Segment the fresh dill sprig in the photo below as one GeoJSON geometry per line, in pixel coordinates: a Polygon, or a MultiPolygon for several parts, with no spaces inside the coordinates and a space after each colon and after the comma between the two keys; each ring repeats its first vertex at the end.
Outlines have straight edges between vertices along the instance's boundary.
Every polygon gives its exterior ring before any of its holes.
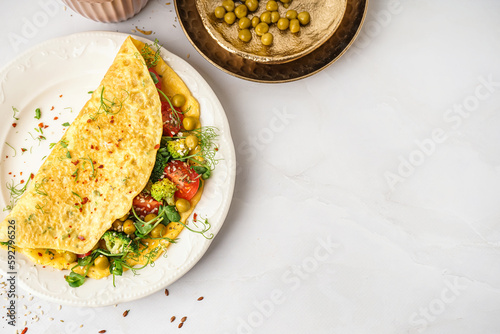
{"type": "Polygon", "coordinates": [[[85,168],[85,162],[90,162],[92,170],[92,174],[91,178],[95,178],[96,174],[96,172],[93,161],[92,160],[88,155],[87,158],[79,158],[83,160],[84,160],[83,168],[85,168]]]}
{"type": "Polygon", "coordinates": [[[6,144],[7,145],[14,150],[15,153],[13,157],[15,157],[17,155],[17,151],[14,147],[9,144],[10,143],[5,142],[6,144]]]}
{"type": "Polygon", "coordinates": [[[150,44],[145,44],[141,51],[141,55],[145,62],[145,64],[148,68],[156,66],[160,58],[160,53],[161,47],[159,43],[158,39],[155,39],[153,46],[149,45],[150,44]],[[155,50],[152,49],[155,48],[155,50]]]}
{"type": "Polygon", "coordinates": [[[11,180],[11,184],[7,183],[6,187],[9,192],[10,198],[10,204],[6,206],[3,210],[4,211],[11,211],[16,203],[17,201],[26,190],[29,183],[31,179],[31,177],[29,177],[27,181],[23,185],[22,183],[16,184],[15,185],[14,180],[11,180]]]}
{"type": "Polygon", "coordinates": [[[13,117],[15,120],[19,120],[18,116],[17,118],[16,115],[19,111],[18,109],[13,106],[12,105],[13,113],[13,117]]]}

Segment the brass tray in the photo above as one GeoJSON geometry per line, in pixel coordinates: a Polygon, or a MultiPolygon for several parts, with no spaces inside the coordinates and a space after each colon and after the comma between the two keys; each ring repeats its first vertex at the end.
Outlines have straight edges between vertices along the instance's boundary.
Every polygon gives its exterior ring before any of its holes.
{"type": "Polygon", "coordinates": [[[224,49],[213,39],[205,28],[196,7],[196,0],[176,0],[175,5],[178,17],[185,34],[199,53],[215,66],[225,72],[237,77],[255,82],[270,83],[290,82],[310,76],[320,71],[335,62],[351,46],[359,32],[364,21],[368,5],[368,0],[347,0],[347,4],[343,19],[332,37],[314,51],[302,57],[292,61],[280,64],[268,64],[255,62],[232,53],[224,49]]]}
{"type": "MultiPolygon", "coordinates": [[[[229,25],[222,20],[216,18],[214,14],[215,8],[221,5],[222,1],[208,0],[196,0],[198,12],[206,29],[221,47],[240,56],[257,62],[270,63],[284,63],[301,57],[315,50],[332,36],[340,24],[345,12],[347,0],[293,0],[289,9],[293,9],[298,12],[307,11],[311,14],[311,22],[304,27],[301,27],[300,32],[295,34],[288,31],[280,31],[274,23],[268,31],[275,35],[274,42],[269,46],[263,45],[260,39],[251,28],[252,38],[247,44],[238,38],[238,24],[229,25]]],[[[250,13],[248,17],[259,17],[266,9],[266,4],[263,0],[256,11],[250,13]]],[[[279,1],[278,11],[281,17],[285,16],[287,10],[279,1]]]]}

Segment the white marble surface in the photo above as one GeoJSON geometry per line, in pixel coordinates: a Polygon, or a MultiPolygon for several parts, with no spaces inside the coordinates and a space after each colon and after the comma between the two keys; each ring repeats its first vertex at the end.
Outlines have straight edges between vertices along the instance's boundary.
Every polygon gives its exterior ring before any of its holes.
{"type": "MultiPolygon", "coordinates": [[[[289,84],[267,85],[248,82],[224,74],[204,60],[188,42],[176,21],[173,3],[152,0],[139,16],[121,24],[99,24],[80,17],[53,0],[1,2],[0,66],[4,66],[24,50],[50,38],[88,30],[131,31],[136,25],[152,31],[166,48],[189,61],[209,82],[224,106],[231,126],[239,163],[235,193],[227,221],[205,256],[190,272],[170,287],[168,298],[163,292],[129,303],[95,309],[63,307],[21,293],[18,330],[26,320],[29,333],[95,333],[104,329],[109,333],[169,333],[178,330],[193,333],[500,333],[500,324],[500,115],[500,2],[496,1],[407,1],[371,0],[364,28],[353,48],[333,66],[310,78],[289,84]],[[50,20],[29,33],[24,26],[43,10],[42,3],[50,4],[50,20]],[[180,317],[188,317],[183,329],[177,329],[180,317]],[[25,39],[18,44],[12,43],[13,33],[25,39]],[[129,308],[131,313],[124,319],[121,314],[129,308]]],[[[2,317],[1,333],[13,332],[2,317]]]]}

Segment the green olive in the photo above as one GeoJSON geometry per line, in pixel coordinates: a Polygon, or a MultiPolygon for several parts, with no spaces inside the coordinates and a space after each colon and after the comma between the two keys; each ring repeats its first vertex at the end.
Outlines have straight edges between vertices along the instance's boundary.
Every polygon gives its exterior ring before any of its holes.
{"type": "Polygon", "coordinates": [[[163,236],[163,231],[165,227],[164,225],[160,224],[158,224],[152,231],[151,229],[150,236],[153,238],[159,238],[163,236]]]}
{"type": "Polygon", "coordinates": [[[272,12],[271,13],[271,22],[274,23],[278,22],[279,18],[280,20],[280,15],[278,11],[274,11],[272,12]]]}
{"type": "Polygon", "coordinates": [[[290,22],[289,26],[290,32],[295,33],[296,33],[300,31],[300,23],[298,19],[291,19],[290,22]]]}
{"type": "Polygon", "coordinates": [[[238,24],[240,29],[247,29],[251,26],[251,22],[249,18],[245,17],[244,17],[240,19],[238,24]]]}
{"type": "Polygon", "coordinates": [[[102,270],[103,270],[109,267],[109,261],[107,257],[103,255],[99,255],[94,261],[94,265],[97,269],[102,270]]]}
{"type": "Polygon", "coordinates": [[[288,29],[289,25],[289,20],[286,18],[280,18],[277,23],[277,26],[279,30],[284,30],[288,29]]]}
{"type": "Polygon", "coordinates": [[[302,25],[307,25],[310,21],[310,14],[307,12],[305,11],[298,14],[297,18],[302,25]]]}
{"type": "Polygon", "coordinates": [[[272,20],[271,13],[272,12],[266,11],[262,13],[260,17],[260,21],[265,23],[267,24],[271,24],[271,18],[272,20]]]}
{"type": "Polygon", "coordinates": [[[186,99],[184,95],[180,94],[175,94],[171,99],[171,101],[175,108],[176,107],[182,107],[186,103],[186,99]]]}
{"type": "Polygon", "coordinates": [[[236,16],[234,12],[229,12],[225,14],[224,19],[225,22],[230,25],[234,23],[236,19],[236,16]]]}
{"type": "Polygon", "coordinates": [[[246,16],[248,12],[248,8],[243,4],[240,5],[236,7],[234,12],[237,18],[241,18],[240,19],[246,16]]]}
{"type": "Polygon", "coordinates": [[[238,38],[242,41],[246,43],[250,41],[252,37],[252,35],[249,29],[243,29],[238,32],[238,38]]]}
{"type": "Polygon", "coordinates": [[[258,9],[259,4],[257,0],[246,0],[245,3],[249,11],[253,12],[254,11],[258,9]]]}
{"type": "Polygon", "coordinates": [[[296,19],[298,14],[297,15],[297,11],[293,10],[288,10],[286,13],[286,18],[290,20],[295,19],[296,19]]]}
{"type": "Polygon", "coordinates": [[[268,46],[272,44],[273,40],[273,35],[269,32],[262,35],[261,40],[262,44],[268,46]]]}
{"type": "Polygon", "coordinates": [[[223,19],[225,14],[226,14],[226,9],[222,6],[217,6],[214,11],[215,17],[219,19],[223,19]]]}
{"type": "Polygon", "coordinates": [[[147,214],[144,219],[145,222],[147,222],[151,221],[157,217],[157,215],[153,213],[149,213],[151,214],[147,214]]]}
{"type": "Polygon", "coordinates": [[[120,220],[115,220],[112,225],[112,227],[113,229],[118,231],[120,230],[122,225],[123,225],[123,222],[120,220]]]}
{"type": "Polygon", "coordinates": [[[181,198],[176,201],[175,205],[179,213],[187,212],[191,207],[191,205],[189,201],[185,199],[181,199],[181,198]]]}
{"type": "Polygon", "coordinates": [[[266,6],[266,10],[271,11],[277,11],[278,9],[278,5],[276,1],[272,0],[271,0],[267,2],[266,6]]]}
{"type": "Polygon", "coordinates": [[[251,21],[251,24],[254,29],[260,22],[260,18],[258,16],[254,16],[251,21]]]}
{"type": "Polygon", "coordinates": [[[131,234],[135,232],[136,230],[135,225],[134,227],[134,222],[131,220],[126,220],[123,224],[123,232],[127,234],[131,234]]]}
{"type": "Polygon", "coordinates": [[[269,27],[267,23],[261,22],[255,27],[255,31],[258,36],[262,36],[263,35],[269,31],[269,27]]]}
{"type": "MultiPolygon", "coordinates": [[[[191,150],[193,150],[198,145],[199,141],[198,137],[197,137],[194,135],[188,135],[185,139],[186,146],[191,150]]],[[[247,28],[246,30],[248,30],[247,28]]],[[[241,31],[240,32],[241,34],[241,31]]]]}
{"type": "Polygon", "coordinates": [[[234,11],[235,7],[234,1],[230,0],[224,0],[222,3],[222,5],[225,9],[226,11],[230,12],[234,11]]]}
{"type": "Polygon", "coordinates": [[[197,120],[193,117],[188,117],[190,116],[183,118],[183,125],[184,129],[188,130],[189,131],[194,130],[196,126],[197,122],[197,120]]]}
{"type": "Polygon", "coordinates": [[[67,262],[68,263],[72,263],[76,261],[77,259],[77,257],[75,253],[66,251],[65,253],[64,251],[64,258],[67,262]]]}

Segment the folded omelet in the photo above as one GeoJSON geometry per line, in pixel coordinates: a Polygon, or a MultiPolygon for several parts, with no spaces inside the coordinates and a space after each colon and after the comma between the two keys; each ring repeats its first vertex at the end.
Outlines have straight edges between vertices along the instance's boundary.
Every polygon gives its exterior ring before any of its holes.
{"type": "MultiPolygon", "coordinates": [[[[161,142],[163,127],[160,97],[141,52],[145,44],[128,36],[102,81],[59,142],[54,147],[8,216],[0,223],[0,242],[8,241],[8,224],[14,220],[16,226],[15,243],[16,250],[27,255],[37,263],[63,269],[72,268],[76,262],[68,263],[61,254],[66,251],[78,254],[85,254],[91,251],[116,220],[127,215],[131,209],[133,200],[146,186],[155,163],[156,154],[161,142]]],[[[176,73],[160,58],[154,68],[159,75],[163,85],[163,92],[167,95],[181,94],[186,97],[186,103],[182,108],[187,115],[199,120],[199,104],[176,73]]],[[[171,223],[167,226],[169,238],[175,239],[184,225],[177,223],[171,223]]],[[[201,196],[201,187],[191,202],[191,209],[181,215],[184,224],[201,196]]],[[[87,276],[99,278],[109,275],[109,271],[99,271],[92,267],[87,276]]],[[[150,247],[161,242],[151,240],[150,247]]],[[[141,263],[139,258],[133,263],[141,263]]]]}

